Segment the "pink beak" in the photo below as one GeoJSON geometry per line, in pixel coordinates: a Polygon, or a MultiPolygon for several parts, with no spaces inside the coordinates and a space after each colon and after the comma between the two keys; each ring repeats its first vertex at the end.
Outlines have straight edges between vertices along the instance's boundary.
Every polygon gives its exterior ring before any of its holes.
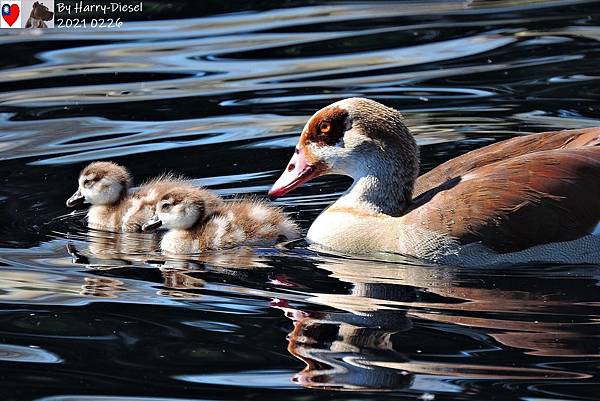
{"type": "Polygon", "coordinates": [[[297,187],[308,181],[321,175],[317,168],[307,162],[304,149],[296,147],[295,152],[286,169],[268,192],[269,197],[273,199],[283,196],[297,187]]]}

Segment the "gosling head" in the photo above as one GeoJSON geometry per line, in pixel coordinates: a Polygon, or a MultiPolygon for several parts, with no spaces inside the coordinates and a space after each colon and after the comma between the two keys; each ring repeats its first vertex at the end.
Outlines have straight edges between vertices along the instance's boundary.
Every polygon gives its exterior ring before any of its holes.
{"type": "Polygon", "coordinates": [[[412,135],[404,123],[400,112],[370,99],[362,98],[347,98],[325,107],[314,114],[307,122],[296,146],[295,152],[286,169],[272,187],[269,193],[270,197],[275,198],[282,196],[304,183],[322,175],[333,174],[346,175],[356,179],[369,175],[394,174],[402,177],[402,183],[410,192],[419,170],[418,148],[412,135]]]}
{"type": "Polygon", "coordinates": [[[111,162],[93,162],[81,171],[78,181],[79,185],[77,190],[66,202],[67,207],[73,207],[85,203],[96,205],[111,205],[116,203],[126,195],[131,184],[131,178],[129,172],[123,167],[111,162]]]}
{"type": "Polygon", "coordinates": [[[206,217],[215,213],[222,201],[219,197],[206,190],[200,188],[189,186],[182,186],[167,191],[160,199],[157,203],[154,216],[145,223],[142,227],[142,231],[151,231],[161,226],[167,229],[183,230],[187,230],[204,221],[206,217]]]}

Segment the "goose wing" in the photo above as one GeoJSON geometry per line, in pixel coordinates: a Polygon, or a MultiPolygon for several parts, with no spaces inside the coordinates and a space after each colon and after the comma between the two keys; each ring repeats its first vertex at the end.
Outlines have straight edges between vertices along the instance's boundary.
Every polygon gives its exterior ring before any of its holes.
{"type": "Polygon", "coordinates": [[[453,178],[458,177],[483,166],[510,158],[545,150],[564,149],[572,149],[600,145],[600,127],[582,129],[546,132],[522,136],[509,139],[472,151],[448,161],[442,164],[418,178],[415,184],[414,198],[429,190],[435,188],[453,178]]]}
{"type": "Polygon", "coordinates": [[[500,252],[511,252],[544,243],[573,240],[592,232],[600,220],[600,147],[581,147],[573,149],[568,147],[563,149],[543,151],[522,155],[475,168],[465,174],[453,177],[417,197],[403,220],[407,223],[450,235],[463,243],[480,242],[500,252]]]}

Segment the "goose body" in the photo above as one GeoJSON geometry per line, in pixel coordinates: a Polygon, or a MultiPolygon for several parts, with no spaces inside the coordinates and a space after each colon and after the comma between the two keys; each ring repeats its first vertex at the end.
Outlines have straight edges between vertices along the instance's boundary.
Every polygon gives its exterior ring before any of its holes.
{"type": "Polygon", "coordinates": [[[349,98],[321,109],[307,122],[288,168],[270,190],[270,196],[281,196],[310,179],[327,174],[343,174],[354,178],[353,185],[312,223],[307,236],[309,241],[334,250],[350,253],[393,252],[410,255],[438,263],[458,265],[486,265],[533,262],[580,263],[600,263],[600,240],[595,231],[600,219],[600,146],[600,128],[548,132],[509,139],[468,153],[447,162],[419,177],[418,147],[398,112],[369,99],[349,98]]]}
{"type": "Polygon", "coordinates": [[[230,248],[243,245],[248,246],[270,246],[284,239],[290,240],[298,238],[298,226],[279,209],[258,200],[237,200],[226,202],[211,192],[200,188],[182,185],[165,192],[156,206],[155,214],[143,227],[148,230],[161,226],[168,230],[161,240],[161,249],[166,252],[176,254],[194,254],[206,251],[230,248]]]}

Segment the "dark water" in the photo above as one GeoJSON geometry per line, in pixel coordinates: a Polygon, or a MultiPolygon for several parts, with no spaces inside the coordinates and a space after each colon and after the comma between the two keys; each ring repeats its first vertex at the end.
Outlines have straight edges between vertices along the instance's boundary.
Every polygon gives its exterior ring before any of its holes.
{"type": "MultiPolygon", "coordinates": [[[[382,400],[397,399],[448,400],[600,400],[600,266],[530,266],[499,270],[422,266],[410,261],[379,259],[367,260],[319,253],[305,246],[220,252],[191,260],[166,260],[148,246],[148,235],[114,235],[86,230],[82,212],[70,215],[63,203],[75,188],[78,171],[91,160],[110,159],[129,166],[138,182],[167,170],[181,172],[224,195],[243,193],[263,195],[286,163],[306,118],[320,107],[344,97],[359,95],[373,98],[402,110],[420,145],[425,170],[466,151],[515,135],[545,130],[597,126],[600,116],[600,4],[590,1],[520,2],[329,2],[149,2],[147,19],[113,31],[47,31],[40,35],[22,32],[1,32],[0,115],[0,399],[57,401],[158,400],[382,400]],[[69,256],[66,244],[79,255],[69,256]]],[[[350,184],[347,179],[328,177],[305,186],[279,202],[302,223],[303,229],[350,184]]]]}

